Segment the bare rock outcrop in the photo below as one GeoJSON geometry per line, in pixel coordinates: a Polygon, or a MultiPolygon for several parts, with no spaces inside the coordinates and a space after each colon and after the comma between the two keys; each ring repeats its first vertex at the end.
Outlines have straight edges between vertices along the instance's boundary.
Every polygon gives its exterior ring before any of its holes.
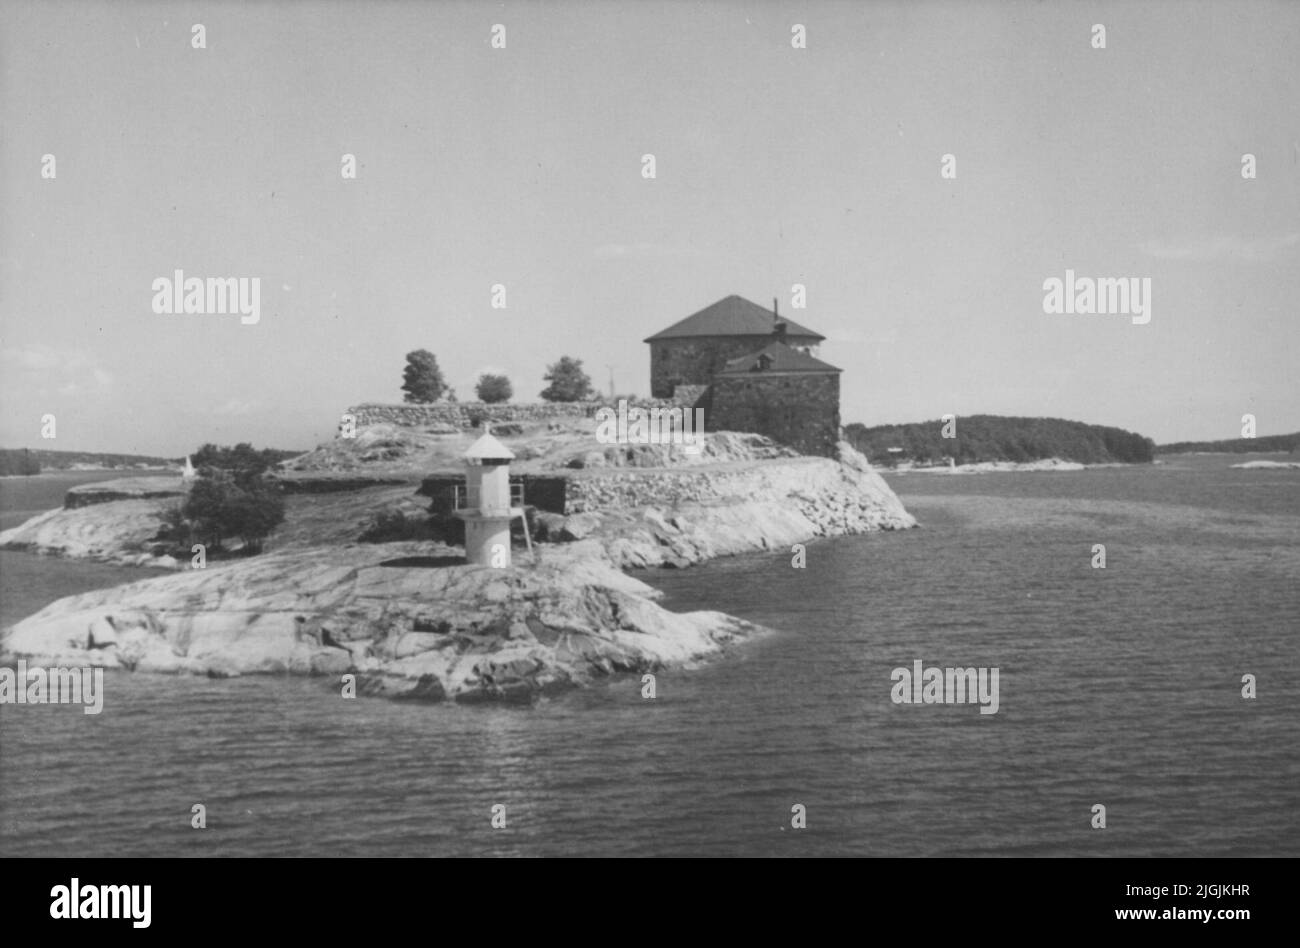
{"type": "Polygon", "coordinates": [[[888,485],[853,448],[841,442],[839,460],[803,457],[757,465],[738,465],[709,471],[626,473],[593,479],[584,485],[584,512],[567,517],[559,538],[576,533],[568,524],[581,518],[580,536],[600,541],[610,561],[623,568],[691,565],[719,556],[782,548],[817,538],[914,527],[917,523],[888,485]]]}
{"type": "Polygon", "coordinates": [[[65,507],[45,512],[13,528],[0,533],[0,548],[77,559],[88,559],[127,565],[144,565],[154,560],[146,551],[162,525],[165,508],[169,501],[156,499],[124,499],[71,508],[65,507]]]}
{"type": "Polygon", "coordinates": [[[218,677],[262,673],[356,676],[357,693],[426,700],[521,701],[617,672],[639,672],[701,660],[761,628],[718,612],[671,613],[655,603],[656,591],[608,564],[598,543],[587,541],[539,551],[536,560],[507,569],[430,562],[421,544],[327,548],[272,555],[193,570],[59,600],[0,636],[0,658],[64,666],[91,665],[143,672],[207,674],[218,677]]]}
{"type": "MultiPolygon", "coordinates": [[[[294,494],[272,552],[244,559],[210,561],[205,569],[144,552],[161,521],[163,502],[129,499],[46,513],[0,536],[0,545],[70,556],[161,562],[177,570],[169,575],[59,600],[0,635],[0,658],[162,673],[355,675],[356,693],[417,700],[524,701],[616,672],[636,672],[695,662],[760,629],[718,612],[670,613],[653,602],[657,592],[621,570],[633,567],[683,567],[719,556],[790,547],[815,538],[915,526],[914,520],[881,477],[846,443],[836,459],[794,456],[757,435],[713,436],[707,462],[644,467],[646,460],[677,460],[650,450],[621,455],[605,467],[575,472],[566,487],[565,514],[533,512],[539,540],[508,570],[462,564],[459,548],[427,541],[356,543],[377,516],[396,511],[406,518],[425,516],[410,487],[375,486],[348,493],[294,494]]],[[[373,427],[360,451],[407,450],[406,434],[373,427]]]]}

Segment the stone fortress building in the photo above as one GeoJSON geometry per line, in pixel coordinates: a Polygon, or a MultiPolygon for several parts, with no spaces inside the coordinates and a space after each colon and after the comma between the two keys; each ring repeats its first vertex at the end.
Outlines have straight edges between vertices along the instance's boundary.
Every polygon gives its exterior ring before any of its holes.
{"type": "Polygon", "coordinates": [[[775,301],[771,311],[733,294],[643,340],[651,347],[651,396],[704,407],[707,429],[758,432],[807,454],[834,457],[839,436],[839,369],[816,358],[819,345],[826,337],[793,321],[781,318],[775,301]]]}
{"type": "MultiPolygon", "coordinates": [[[[775,299],[771,311],[733,294],[643,340],[650,346],[651,399],[632,401],[644,409],[703,409],[705,430],[761,433],[806,455],[836,458],[840,431],[840,370],[816,357],[824,336],[794,321],[780,317],[775,299]]],[[[357,427],[384,424],[417,427],[436,433],[453,433],[487,425],[530,425],[565,418],[590,418],[608,402],[598,398],[589,401],[493,404],[478,402],[443,402],[424,404],[364,404],[348,408],[345,415],[357,427]]]]}

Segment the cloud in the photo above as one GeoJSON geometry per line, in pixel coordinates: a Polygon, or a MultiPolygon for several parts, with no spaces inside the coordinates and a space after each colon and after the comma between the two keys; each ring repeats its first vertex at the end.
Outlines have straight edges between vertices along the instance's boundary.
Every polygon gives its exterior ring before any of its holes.
{"type": "Polygon", "coordinates": [[[1158,238],[1138,244],[1137,249],[1144,254],[1160,259],[1172,260],[1205,261],[1236,259],[1255,261],[1268,261],[1300,243],[1300,231],[1285,235],[1250,239],[1235,235],[1222,235],[1192,238],[1170,239],[1158,238]]]}
{"type": "Polygon", "coordinates": [[[93,354],[84,350],[61,349],[43,344],[5,348],[0,356],[5,368],[5,375],[11,382],[16,378],[22,387],[44,393],[52,386],[58,394],[65,396],[104,394],[112,385],[114,376],[101,366],[93,354]]]}
{"type": "Polygon", "coordinates": [[[629,244],[615,243],[606,244],[596,247],[593,252],[596,259],[606,259],[662,257],[689,255],[695,252],[689,248],[670,247],[666,245],[647,242],[638,242],[629,244]]]}
{"type": "Polygon", "coordinates": [[[231,398],[220,406],[213,409],[211,413],[215,415],[228,416],[246,416],[251,414],[255,411],[256,407],[255,403],[238,399],[231,398]]]}

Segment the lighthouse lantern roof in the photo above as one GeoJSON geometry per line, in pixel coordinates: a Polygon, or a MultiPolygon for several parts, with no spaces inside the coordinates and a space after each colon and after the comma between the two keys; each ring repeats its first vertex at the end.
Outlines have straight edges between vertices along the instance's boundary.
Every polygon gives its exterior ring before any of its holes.
{"type": "Polygon", "coordinates": [[[464,459],[472,461],[505,461],[513,459],[515,455],[490,433],[485,433],[465,452],[464,459]]]}

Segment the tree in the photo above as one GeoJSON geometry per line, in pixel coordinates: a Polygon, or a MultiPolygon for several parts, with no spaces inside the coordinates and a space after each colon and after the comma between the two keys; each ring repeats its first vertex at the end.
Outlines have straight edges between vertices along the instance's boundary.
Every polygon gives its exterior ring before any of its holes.
{"type": "Polygon", "coordinates": [[[176,545],[173,555],[187,553],[194,542],[194,525],[184,517],[184,502],[165,504],[160,512],[161,525],[154,539],[169,542],[176,545]]]}
{"type": "Polygon", "coordinates": [[[261,552],[265,538],[285,519],[285,503],[282,495],[275,487],[263,481],[238,490],[227,512],[229,531],[240,537],[249,552],[261,552]]]}
{"type": "Polygon", "coordinates": [[[264,540],[285,518],[285,502],[277,487],[259,478],[250,478],[241,482],[232,472],[209,468],[210,473],[196,479],[181,509],[181,519],[193,524],[195,531],[212,549],[220,549],[223,537],[239,536],[248,552],[260,552],[264,540]]]}
{"type": "Polygon", "coordinates": [[[407,364],[403,373],[404,382],[402,387],[405,402],[422,403],[436,402],[449,387],[445,382],[435,356],[427,350],[421,349],[410,352],[406,355],[407,364]]]}
{"type": "Polygon", "coordinates": [[[205,544],[213,549],[219,549],[226,525],[225,512],[236,490],[233,477],[224,471],[209,469],[209,473],[195,480],[181,509],[182,518],[192,524],[195,531],[205,544]]]}
{"type": "Polygon", "coordinates": [[[17,475],[30,475],[40,473],[41,466],[38,458],[31,453],[29,449],[16,449],[12,450],[0,450],[0,476],[17,475]]]}
{"type": "Polygon", "coordinates": [[[544,400],[556,402],[572,402],[587,399],[594,393],[590,378],[582,370],[582,361],[565,355],[556,363],[549,366],[544,378],[551,384],[539,394],[544,400]]]}
{"type": "Polygon", "coordinates": [[[260,451],[254,449],[250,443],[240,443],[233,447],[221,446],[206,442],[191,457],[191,461],[197,471],[210,476],[214,471],[227,471],[238,481],[243,482],[259,477],[278,459],[274,456],[278,453],[268,449],[260,451]]]}
{"type": "Polygon", "coordinates": [[[512,385],[506,376],[488,373],[483,373],[477,382],[476,391],[479,400],[486,403],[498,403],[508,401],[513,395],[512,385]]]}

